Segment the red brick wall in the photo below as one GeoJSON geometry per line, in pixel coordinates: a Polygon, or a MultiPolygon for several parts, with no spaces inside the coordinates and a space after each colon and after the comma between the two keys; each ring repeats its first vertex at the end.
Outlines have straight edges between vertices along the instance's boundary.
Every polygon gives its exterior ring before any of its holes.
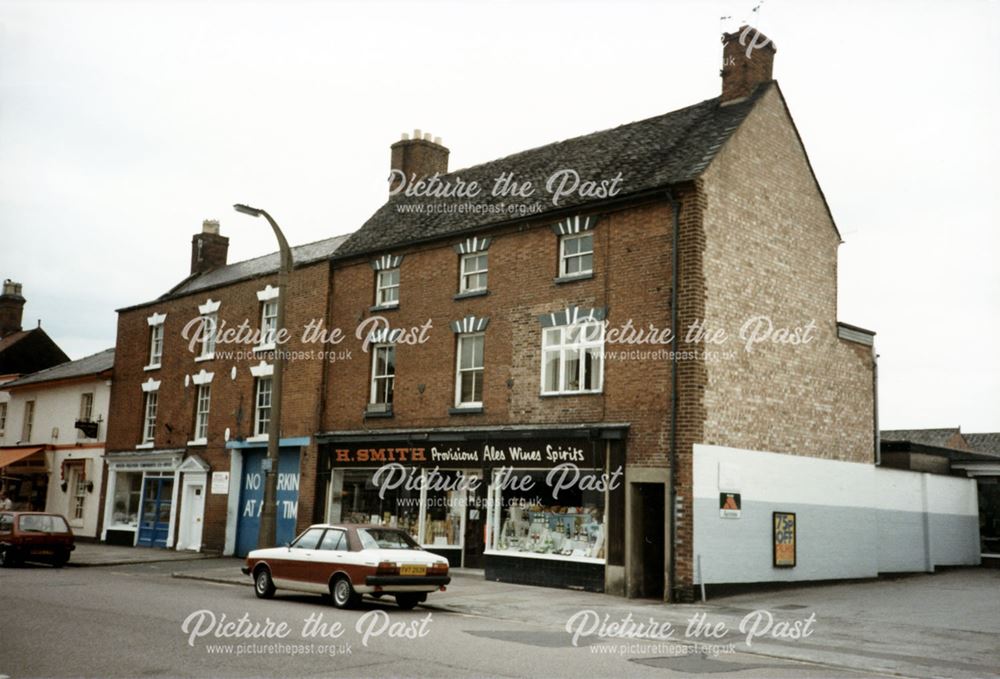
{"type": "MultiPolygon", "coordinates": [[[[181,335],[185,323],[198,316],[198,307],[209,299],[221,301],[218,319],[234,326],[249,318],[251,329],[260,327],[260,304],[255,294],[268,284],[277,285],[276,274],[120,312],[107,444],[109,451],[133,450],[141,441],[144,400],[141,384],[150,378],[160,381],[155,448],[188,448],[188,453],[200,455],[215,471],[230,470],[230,453],[225,447],[224,431],[229,427],[232,438],[252,436],[255,381],[249,369],[267,355],[225,357],[222,352],[246,350],[243,346],[217,346],[215,360],[196,362],[181,335]],[[207,446],[186,446],[193,436],[194,411],[197,388],[192,384],[185,386],[185,376],[199,373],[203,369],[213,374],[207,446]],[[160,369],[145,371],[149,353],[149,328],[146,318],[154,313],[166,313],[163,356],[160,369]],[[230,376],[234,366],[237,370],[235,381],[230,376]]],[[[323,360],[306,358],[287,361],[282,418],[282,437],[312,436],[318,429],[318,406],[323,374],[323,360]]],[[[311,318],[322,319],[329,290],[329,265],[324,262],[295,270],[290,278],[286,307],[286,324],[293,338],[284,348],[293,352],[315,349],[301,345],[301,330],[311,318]]],[[[210,549],[223,549],[228,495],[207,494],[203,543],[210,549]]],[[[311,509],[315,485],[315,445],[302,449],[298,525],[308,525],[312,519],[311,509]]]]}
{"type": "MultiPolygon", "coordinates": [[[[665,360],[606,360],[602,395],[540,397],[541,327],[537,316],[571,306],[608,308],[608,321],[613,328],[630,319],[636,327],[669,328],[671,213],[665,200],[605,214],[594,230],[594,278],[557,285],[558,237],[548,228],[552,220],[496,231],[489,251],[488,296],[455,300],[459,277],[459,257],[451,247],[464,239],[459,237],[433,245],[391,251],[402,256],[399,309],[372,313],[375,275],[367,260],[337,265],[330,317],[332,325],[343,329],[348,337],[341,346],[352,351],[352,359],[336,365],[329,378],[324,429],[339,430],[513,424],[553,424],[607,422],[629,422],[628,463],[634,465],[666,465],[670,367],[665,360]],[[398,345],[393,418],[364,419],[363,413],[369,398],[371,355],[363,353],[354,332],[358,322],[377,313],[388,319],[392,328],[418,327],[430,319],[433,325],[425,345],[398,345]],[[455,337],[448,324],[471,314],[490,318],[485,334],[484,413],[477,415],[448,415],[455,398],[455,337]]],[[[657,346],[606,345],[607,352],[631,349],[656,350],[657,346]]]]}

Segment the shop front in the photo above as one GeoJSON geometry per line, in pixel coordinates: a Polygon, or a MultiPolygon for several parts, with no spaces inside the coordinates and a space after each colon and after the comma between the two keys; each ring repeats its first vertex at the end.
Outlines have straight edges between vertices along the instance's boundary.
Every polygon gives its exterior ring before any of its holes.
{"type": "Polygon", "coordinates": [[[442,430],[405,433],[331,433],[321,438],[317,497],[326,521],[387,525],[404,529],[425,549],[448,558],[453,567],[483,568],[487,580],[604,591],[607,564],[618,564],[624,556],[624,426],[598,426],[550,429],[442,430]]]}
{"type": "Polygon", "coordinates": [[[45,511],[50,469],[45,452],[45,446],[27,446],[0,448],[0,487],[11,501],[14,508],[21,511],[45,511]]]}
{"type": "Polygon", "coordinates": [[[101,539],[108,544],[162,548],[170,546],[173,540],[175,511],[178,502],[176,476],[184,456],[184,449],[114,452],[106,454],[108,477],[105,498],[104,522],[101,539]]]}

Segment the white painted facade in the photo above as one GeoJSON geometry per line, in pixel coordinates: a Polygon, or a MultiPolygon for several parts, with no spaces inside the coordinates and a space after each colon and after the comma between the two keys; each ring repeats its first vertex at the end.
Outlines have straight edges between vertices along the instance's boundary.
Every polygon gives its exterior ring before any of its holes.
{"type": "Polygon", "coordinates": [[[111,381],[93,378],[48,384],[44,383],[21,387],[12,392],[0,391],[0,402],[6,403],[6,422],[0,437],[0,447],[22,447],[28,444],[45,448],[44,454],[48,477],[45,510],[65,515],[76,535],[95,538],[99,535],[98,518],[101,503],[104,457],[111,381]],[[90,419],[99,423],[96,438],[86,438],[74,425],[81,416],[81,405],[85,394],[91,394],[90,419]],[[25,438],[27,432],[25,417],[29,401],[34,403],[29,436],[25,438]]]}
{"type": "Polygon", "coordinates": [[[977,488],[973,479],[884,468],[866,464],[696,444],[694,451],[694,540],[696,584],[867,578],[876,577],[879,573],[933,571],[937,565],[976,565],[980,562],[977,488]],[[789,569],[773,566],[772,512],[795,512],[797,564],[789,569]],[[720,493],[740,493],[742,507],[739,517],[721,515],[720,493]]]}

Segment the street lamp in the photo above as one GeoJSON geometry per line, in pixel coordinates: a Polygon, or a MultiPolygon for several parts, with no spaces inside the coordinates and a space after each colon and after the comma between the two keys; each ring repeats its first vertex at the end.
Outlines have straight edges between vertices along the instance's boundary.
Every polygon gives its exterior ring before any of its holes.
{"type": "MultiPolygon", "coordinates": [[[[276,525],[277,503],[276,499],[279,458],[279,442],[281,422],[282,390],[284,359],[280,348],[275,341],[275,355],[273,363],[271,409],[268,433],[267,459],[263,501],[258,536],[258,548],[271,547],[276,544],[276,525]]],[[[238,212],[255,217],[264,217],[270,225],[279,244],[280,264],[278,275],[278,288],[275,335],[285,327],[284,299],[289,276],[292,266],[292,255],[286,239],[279,226],[269,214],[264,210],[236,203],[233,208],[238,212]]]]}

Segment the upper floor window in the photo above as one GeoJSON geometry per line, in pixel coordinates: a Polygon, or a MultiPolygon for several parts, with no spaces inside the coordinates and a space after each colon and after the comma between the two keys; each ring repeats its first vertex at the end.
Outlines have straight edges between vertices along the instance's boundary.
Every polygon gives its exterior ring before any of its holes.
{"type": "Polygon", "coordinates": [[[560,276],[565,277],[578,276],[593,273],[593,233],[588,233],[565,235],[560,238],[560,276]]]}
{"type": "Polygon", "coordinates": [[[260,303],[260,335],[258,343],[258,349],[272,349],[276,345],[278,306],[279,289],[268,284],[264,289],[257,292],[257,298],[260,303]]]}
{"type": "Polygon", "coordinates": [[[370,404],[384,406],[387,410],[393,401],[393,396],[395,372],[395,347],[391,345],[375,345],[372,354],[373,358],[372,369],[370,404]]]}
{"type": "Polygon", "coordinates": [[[162,361],[165,314],[158,314],[154,313],[146,319],[150,329],[149,334],[149,352],[148,363],[146,367],[147,370],[159,368],[162,361]]]}
{"type": "Polygon", "coordinates": [[[403,258],[401,255],[390,255],[386,254],[370,262],[375,274],[375,308],[391,308],[399,305],[400,272],[401,262],[403,258]]]}
{"type": "MultiPolygon", "coordinates": [[[[79,414],[78,420],[84,422],[91,422],[93,417],[93,409],[94,395],[92,392],[89,392],[81,394],[79,414]]],[[[84,431],[77,429],[77,437],[80,439],[87,438],[87,435],[84,431]]]]}
{"type": "Polygon", "coordinates": [[[377,272],[376,301],[376,306],[382,307],[399,305],[399,290],[400,272],[398,268],[377,272]]]}
{"type": "Polygon", "coordinates": [[[456,407],[474,407],[481,406],[483,401],[484,349],[484,333],[459,335],[457,343],[456,392],[456,407]]]}
{"type": "Polygon", "coordinates": [[[257,377],[256,386],[254,428],[254,435],[259,436],[264,436],[268,434],[271,416],[272,390],[272,376],[257,377]]]}
{"type": "Polygon", "coordinates": [[[0,436],[4,433],[6,427],[7,413],[7,409],[8,407],[7,402],[0,402],[0,436]]]}
{"type": "Polygon", "coordinates": [[[207,384],[202,384],[197,387],[197,394],[195,412],[194,441],[201,442],[207,440],[208,426],[208,420],[210,407],[211,393],[211,383],[207,384]]]}
{"type": "Polygon", "coordinates": [[[31,441],[32,436],[35,405],[35,400],[25,401],[25,406],[23,418],[22,432],[21,441],[26,443],[31,441]]]}
{"type": "Polygon", "coordinates": [[[542,356],[542,395],[593,393],[602,391],[603,368],[604,327],[601,322],[589,321],[554,327],[543,328],[542,356]]]}
{"type": "Polygon", "coordinates": [[[261,307],[261,346],[268,346],[273,347],[275,344],[275,338],[277,331],[277,299],[262,302],[261,307]]]}
{"type": "Polygon", "coordinates": [[[488,256],[485,252],[462,255],[460,262],[460,293],[483,291],[487,289],[488,267],[488,256]]]}
{"type": "Polygon", "coordinates": [[[153,443],[155,438],[156,422],[158,403],[158,391],[146,391],[145,398],[144,419],[142,440],[142,444],[153,443]]]}
{"type": "Polygon", "coordinates": [[[94,394],[92,392],[82,393],[81,395],[79,415],[79,420],[86,422],[92,421],[93,413],[94,394]]]}
{"type": "Polygon", "coordinates": [[[199,305],[198,309],[201,316],[202,322],[199,329],[199,353],[195,360],[208,360],[214,358],[216,343],[216,336],[218,328],[218,311],[222,302],[209,300],[205,304],[199,305]]]}

